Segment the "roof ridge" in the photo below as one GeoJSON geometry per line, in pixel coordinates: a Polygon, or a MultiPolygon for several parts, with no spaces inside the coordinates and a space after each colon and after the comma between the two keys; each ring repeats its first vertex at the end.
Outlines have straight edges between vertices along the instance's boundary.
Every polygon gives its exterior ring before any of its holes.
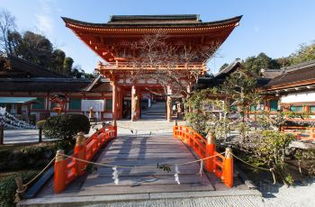
{"type": "Polygon", "coordinates": [[[167,26],[169,27],[171,25],[185,26],[200,25],[209,25],[213,24],[213,25],[225,23],[231,23],[235,21],[235,23],[238,23],[242,17],[244,15],[239,15],[241,16],[237,16],[230,18],[206,22],[198,21],[200,22],[188,23],[178,23],[168,24],[164,23],[150,24],[125,24],[105,23],[92,23],[74,19],[66,17],[61,17],[66,24],[75,24],[83,26],[90,25],[88,26],[97,27],[103,26],[112,27],[118,27],[131,26],[129,25],[136,26],[142,26],[146,25],[153,26],[167,26]]]}
{"type": "Polygon", "coordinates": [[[62,77],[69,77],[62,74],[56,72],[48,69],[47,68],[37,64],[24,59],[13,55],[8,55],[8,57],[11,61],[11,57],[12,58],[17,61],[21,62],[30,66],[34,66],[41,70],[43,70],[47,72],[49,72],[55,75],[62,77]]]}
{"type": "Polygon", "coordinates": [[[286,72],[285,73],[293,72],[294,71],[307,68],[315,66],[315,60],[309,60],[311,61],[307,61],[300,63],[285,67],[281,68],[282,69],[286,72]]]}

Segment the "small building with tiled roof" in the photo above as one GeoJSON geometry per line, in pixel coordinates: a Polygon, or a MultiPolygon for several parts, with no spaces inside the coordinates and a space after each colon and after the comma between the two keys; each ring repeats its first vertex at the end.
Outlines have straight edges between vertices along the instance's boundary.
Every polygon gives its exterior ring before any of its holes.
{"type": "Polygon", "coordinates": [[[0,65],[0,107],[6,107],[8,112],[14,114],[22,119],[35,121],[47,118],[49,116],[56,114],[53,109],[56,104],[49,99],[55,95],[63,95],[66,99],[65,113],[83,113],[87,114],[90,107],[94,107],[97,108],[96,114],[99,119],[111,119],[111,93],[112,89],[108,81],[104,80],[104,78],[97,78],[93,81],[82,78],[74,78],[59,74],[47,69],[17,57],[10,56],[3,59],[8,63],[0,65]]]}
{"type": "Polygon", "coordinates": [[[315,115],[315,60],[305,62],[291,66],[282,68],[279,71],[279,75],[269,81],[269,83],[264,86],[264,91],[266,94],[273,95],[279,99],[279,103],[284,109],[289,110],[296,112],[301,112],[310,113],[315,115]]]}

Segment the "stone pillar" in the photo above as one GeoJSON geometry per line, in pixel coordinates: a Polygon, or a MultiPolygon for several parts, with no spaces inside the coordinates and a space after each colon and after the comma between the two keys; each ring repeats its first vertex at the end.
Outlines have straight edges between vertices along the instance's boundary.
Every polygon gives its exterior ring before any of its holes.
{"type": "Polygon", "coordinates": [[[131,91],[131,121],[135,121],[139,119],[140,115],[139,98],[136,87],[134,86],[136,85],[133,85],[131,91]]]}
{"type": "Polygon", "coordinates": [[[167,86],[167,93],[166,108],[166,118],[169,123],[172,119],[172,100],[171,96],[172,92],[170,86],[167,86]]]}

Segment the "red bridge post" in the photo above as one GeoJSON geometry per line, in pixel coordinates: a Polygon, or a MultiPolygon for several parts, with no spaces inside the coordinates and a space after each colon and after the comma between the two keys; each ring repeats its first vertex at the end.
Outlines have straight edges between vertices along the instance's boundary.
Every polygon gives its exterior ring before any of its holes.
{"type": "MultiPolygon", "coordinates": [[[[85,137],[83,132],[79,132],[77,135],[76,140],[76,144],[74,150],[74,154],[77,158],[85,160],[86,158],[86,150],[85,137]]],[[[76,166],[78,175],[82,175],[84,172],[86,165],[86,163],[76,160],[76,166]]]]}
{"type": "Polygon", "coordinates": [[[233,178],[234,170],[234,166],[233,162],[232,149],[228,147],[227,149],[226,147],[225,156],[224,165],[224,169],[223,174],[224,178],[223,182],[224,180],[225,185],[231,188],[233,187],[234,177],[233,178]]]}
{"type": "MultiPolygon", "coordinates": [[[[216,140],[214,134],[213,135],[212,133],[207,136],[206,153],[206,157],[213,156],[214,156],[214,155],[216,151],[216,147],[215,140],[216,140]]],[[[206,168],[208,172],[213,172],[214,168],[214,159],[216,158],[210,158],[206,160],[206,168]]]]}
{"type": "Polygon", "coordinates": [[[55,193],[59,193],[63,191],[65,189],[66,185],[67,174],[66,169],[66,165],[67,165],[66,161],[63,156],[64,152],[63,150],[58,150],[56,154],[54,168],[54,191],[55,193]]]}

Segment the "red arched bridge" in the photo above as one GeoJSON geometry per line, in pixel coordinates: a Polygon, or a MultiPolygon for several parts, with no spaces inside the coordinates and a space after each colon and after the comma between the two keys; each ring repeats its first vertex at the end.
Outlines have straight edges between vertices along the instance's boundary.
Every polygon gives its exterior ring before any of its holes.
{"type": "MultiPolygon", "coordinates": [[[[96,132],[89,138],[85,140],[83,134],[79,134],[77,138],[73,155],[65,155],[62,151],[58,151],[56,155],[54,169],[54,193],[60,193],[66,189],[68,185],[78,177],[84,174],[88,166],[96,166],[100,168],[98,173],[90,175],[85,182],[84,186],[93,186],[104,187],[109,186],[113,189],[112,185],[122,186],[118,193],[122,190],[126,190],[127,186],[132,188],[136,185],[140,186],[148,184],[151,191],[155,191],[156,185],[167,184],[171,185],[174,184],[174,189],[182,188],[182,186],[175,186],[180,184],[187,188],[191,188],[191,184],[197,184],[198,187],[202,186],[212,190],[210,183],[203,173],[203,170],[215,174],[226,186],[231,188],[233,185],[233,159],[229,147],[225,153],[217,153],[215,145],[215,140],[211,138],[207,140],[191,128],[183,126],[174,126],[173,131],[174,139],[168,136],[154,137],[145,137],[117,138],[117,126],[108,126],[102,128],[96,132]],[[108,144],[112,140],[113,140],[96,161],[91,161],[95,155],[104,144],[108,144]],[[195,157],[189,150],[193,150],[198,157],[195,157]]],[[[138,191],[144,191],[140,187],[138,191]]]]}
{"type": "MultiPolygon", "coordinates": [[[[72,154],[66,154],[59,149],[55,157],[53,171],[53,178],[41,188],[34,198],[20,202],[21,206],[52,203],[86,202],[90,199],[91,203],[99,195],[101,200],[110,198],[103,196],[111,196],[115,195],[114,200],[142,199],[147,200],[162,198],[170,198],[174,195],[189,197],[193,195],[206,196],[217,191],[231,192],[235,195],[234,191],[228,191],[233,185],[244,186],[238,179],[234,180],[233,172],[234,172],[232,152],[228,147],[224,152],[217,152],[214,137],[206,139],[189,127],[183,126],[173,126],[173,134],[141,135],[117,136],[117,126],[104,126],[86,139],[83,134],[77,134],[75,147],[72,154]],[[195,193],[203,193],[202,195],[195,193]]],[[[249,189],[241,187],[241,189],[249,189]]]]}

